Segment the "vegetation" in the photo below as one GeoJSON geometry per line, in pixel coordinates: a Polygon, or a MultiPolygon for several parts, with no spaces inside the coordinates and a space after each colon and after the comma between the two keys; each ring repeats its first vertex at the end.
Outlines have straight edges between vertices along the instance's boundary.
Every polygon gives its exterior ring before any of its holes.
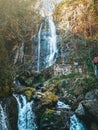
{"type": "Polygon", "coordinates": [[[98,40],[98,1],[96,0],[74,0],[76,1],[70,0],[63,0],[57,7],[54,14],[55,19],[59,26],[59,28],[65,30],[65,32],[69,32],[73,34],[81,35],[87,39],[87,38],[91,38],[92,40],[92,38],[98,40]]]}
{"type": "MultiPolygon", "coordinates": [[[[41,4],[39,4],[38,8],[39,6],[38,13],[34,6],[36,2],[36,0],[28,0],[28,2],[23,0],[4,0],[0,0],[0,17],[1,15],[0,22],[0,88],[1,94],[6,87],[8,91],[11,91],[10,87],[13,87],[13,78],[17,70],[18,70],[19,64],[15,65],[14,63],[15,53],[18,47],[20,47],[23,42],[27,48],[31,42],[32,45],[33,44],[32,39],[35,37],[39,27],[39,24],[42,18],[39,13],[40,7],[41,9],[41,4]]],[[[74,45],[74,53],[69,62],[73,62],[77,60],[81,66],[81,64],[87,66],[87,69],[89,73],[93,72],[93,70],[92,61],[94,56],[97,55],[97,50],[95,53],[95,47],[97,46],[98,36],[98,4],[97,0],[77,0],[73,2],[72,0],[63,0],[60,4],[56,6],[56,8],[54,12],[54,18],[63,39],[63,45],[67,43],[73,43],[74,45]]],[[[21,73],[19,77],[20,82],[24,85],[28,87],[33,87],[37,88],[42,86],[44,81],[43,74],[41,75],[33,74],[35,75],[24,74],[25,72],[22,75],[21,73]]],[[[77,74],[72,73],[72,74],[66,76],[56,77],[58,79],[53,81],[52,82],[49,86],[51,86],[49,90],[51,93],[53,89],[54,90],[54,94],[56,94],[60,92],[62,85],[62,83],[56,80],[71,78],[69,79],[76,78],[77,74]]],[[[51,77],[52,76],[48,74],[50,73],[46,74],[46,78],[51,77]]],[[[24,69],[22,65],[21,70],[23,70],[24,69]]]]}
{"type": "Polygon", "coordinates": [[[18,65],[14,65],[14,63],[15,53],[18,47],[23,43],[26,45],[29,45],[32,39],[36,34],[38,30],[39,23],[41,18],[41,16],[34,11],[34,8],[35,0],[28,0],[28,2],[23,0],[4,0],[0,0],[0,86],[1,90],[5,89],[5,87],[6,85],[10,87],[10,89],[13,85],[12,86],[13,81],[12,81],[16,71],[18,69],[18,65]]]}
{"type": "MultiPolygon", "coordinates": [[[[96,98],[92,102],[97,104],[98,92],[98,76],[95,76],[94,73],[93,58],[98,55],[98,0],[62,0],[61,4],[56,5],[56,0],[50,0],[56,7],[53,15],[56,24],[57,30],[57,36],[58,52],[62,53],[57,62],[58,71],[52,66],[40,72],[36,72],[32,69],[32,63],[36,69],[35,60],[38,60],[34,54],[39,52],[35,48],[39,39],[37,37],[40,23],[42,20],[42,16],[40,15],[42,6],[41,0],[0,0],[0,98],[10,96],[14,92],[26,95],[28,101],[34,99],[35,103],[33,109],[36,114],[37,123],[40,130],[45,130],[49,129],[58,130],[63,130],[67,129],[69,123],[70,117],[73,113],[70,111],[75,110],[80,103],[82,104],[85,100],[85,96],[87,92],[91,92],[91,97],[93,91],[96,98]],[[70,104],[71,110],[63,109],[64,108],[59,108],[57,104],[58,100],[62,101],[65,103],[70,104]],[[17,59],[19,58],[19,50],[23,44],[23,56],[23,62],[19,63],[17,59]],[[72,70],[70,74],[63,73],[62,71],[68,70],[66,64],[70,65],[72,70]],[[13,78],[17,83],[13,86],[13,78]],[[56,70],[58,74],[52,74],[56,70]],[[61,65],[61,69],[59,72],[59,65],[61,65]],[[83,70],[79,73],[79,69],[83,70]],[[34,51],[31,51],[33,47],[34,51]],[[63,63],[63,59],[65,60],[63,63]]],[[[16,104],[15,100],[12,96],[12,103],[8,97],[8,104],[11,104],[10,114],[13,114],[9,119],[12,124],[11,126],[17,122],[18,111],[16,109],[13,109],[16,104]]],[[[93,104],[94,108],[91,112],[98,117],[96,113],[98,107],[93,104]]],[[[91,130],[97,128],[95,121],[91,130]]],[[[42,36],[41,41],[47,43],[43,40],[47,37],[42,36]]],[[[49,31],[51,31],[47,29],[47,33],[46,35],[50,36],[49,31]]],[[[44,53],[39,55],[42,58],[44,53]]],[[[46,15],[50,15],[47,10],[46,15]]],[[[44,36],[45,31],[43,29],[43,34],[44,36]]],[[[54,39],[46,39],[51,41],[54,39]]],[[[88,102],[87,100],[87,106],[89,106],[88,102]]],[[[89,114],[91,117],[92,119],[92,114],[89,114]]],[[[93,122],[89,119],[91,124],[93,122]]],[[[41,27],[43,28],[43,23],[41,27]]],[[[88,96],[88,100],[90,99],[88,96]]],[[[51,6],[52,9],[52,3],[51,6]]]]}

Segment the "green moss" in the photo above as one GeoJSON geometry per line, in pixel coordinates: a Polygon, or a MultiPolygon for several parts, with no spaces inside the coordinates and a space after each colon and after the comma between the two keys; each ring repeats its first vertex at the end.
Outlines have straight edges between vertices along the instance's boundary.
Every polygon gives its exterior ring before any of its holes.
{"type": "Polygon", "coordinates": [[[25,79],[25,84],[28,86],[32,86],[32,83],[34,79],[32,78],[29,78],[25,79]]]}
{"type": "Polygon", "coordinates": [[[30,87],[26,88],[23,90],[24,95],[25,94],[27,98],[27,100],[31,100],[32,96],[33,97],[35,90],[34,88],[28,88],[30,87]]]}
{"type": "MultiPolygon", "coordinates": [[[[79,94],[84,94],[89,91],[94,89],[98,88],[98,77],[97,77],[93,75],[85,75],[84,77],[84,74],[81,78],[77,78],[72,81],[72,83],[74,86],[74,88],[69,92],[72,93],[77,96],[81,95],[79,94]]],[[[71,87],[71,85],[69,88],[70,91],[71,87]]]]}
{"type": "Polygon", "coordinates": [[[48,126],[49,126],[51,130],[54,129],[59,130],[63,127],[66,125],[64,123],[66,122],[63,122],[65,118],[64,115],[65,117],[65,113],[61,112],[59,116],[59,113],[58,115],[56,111],[51,109],[47,109],[43,114],[41,117],[40,123],[41,129],[41,130],[47,127],[48,126]]]}
{"type": "Polygon", "coordinates": [[[44,95],[41,99],[41,101],[45,104],[52,104],[57,102],[58,100],[58,96],[52,93],[53,92],[48,92],[48,91],[44,93],[44,95]]]}
{"type": "Polygon", "coordinates": [[[41,84],[43,84],[44,80],[43,74],[41,73],[29,71],[27,71],[23,72],[21,75],[20,74],[18,78],[21,84],[25,86],[30,87],[32,86],[36,88],[37,87],[41,84]]]}
{"type": "Polygon", "coordinates": [[[79,77],[79,74],[73,73],[71,73],[67,75],[62,75],[61,78],[65,79],[70,78],[74,78],[78,75],[79,77]]]}
{"type": "Polygon", "coordinates": [[[90,77],[92,76],[89,77],[84,79],[82,83],[83,85],[84,92],[86,92],[96,88],[98,88],[98,77],[90,77]]]}
{"type": "Polygon", "coordinates": [[[51,123],[51,119],[52,121],[55,117],[55,111],[51,109],[47,109],[43,114],[41,118],[41,122],[42,124],[44,120],[45,121],[48,117],[48,123],[50,121],[51,123]],[[49,119],[50,119],[50,120],[49,121],[49,119]]]}

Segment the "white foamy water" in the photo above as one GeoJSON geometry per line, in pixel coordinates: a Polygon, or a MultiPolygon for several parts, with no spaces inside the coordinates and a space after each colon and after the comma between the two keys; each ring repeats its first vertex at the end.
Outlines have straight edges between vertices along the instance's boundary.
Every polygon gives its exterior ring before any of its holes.
{"type": "Polygon", "coordinates": [[[40,13],[43,17],[52,15],[54,10],[55,10],[55,6],[61,2],[63,0],[37,0],[37,3],[35,7],[36,11],[39,7],[40,9],[40,13]]]}
{"type": "Polygon", "coordinates": [[[27,102],[27,101],[26,97],[22,95],[18,95],[14,94],[13,96],[16,98],[18,105],[18,130],[36,130],[37,128],[35,121],[35,116],[32,110],[33,102],[34,101],[27,102]]]}
{"type": "Polygon", "coordinates": [[[86,130],[84,126],[80,120],[75,116],[77,115],[74,115],[70,117],[70,130],[86,130]]]}
{"type": "Polygon", "coordinates": [[[7,117],[6,108],[6,106],[3,107],[0,103],[0,130],[9,130],[9,125],[7,117]]]}
{"type": "Polygon", "coordinates": [[[58,101],[57,104],[58,108],[65,109],[71,109],[70,105],[64,103],[60,101],[58,101]]]}
{"type": "Polygon", "coordinates": [[[37,69],[38,73],[41,69],[49,68],[48,67],[52,65],[56,62],[57,49],[56,34],[56,29],[53,19],[52,15],[51,17],[46,17],[42,23],[41,23],[38,34],[38,42],[37,51],[38,49],[37,53],[38,51],[37,56],[38,57],[37,60],[38,58],[37,63],[37,69]]]}

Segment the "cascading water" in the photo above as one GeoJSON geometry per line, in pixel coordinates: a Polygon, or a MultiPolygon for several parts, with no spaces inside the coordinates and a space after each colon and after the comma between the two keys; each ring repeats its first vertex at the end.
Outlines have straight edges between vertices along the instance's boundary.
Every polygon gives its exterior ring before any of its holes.
{"type": "MultiPolygon", "coordinates": [[[[82,123],[77,117],[75,114],[71,116],[70,119],[70,130],[86,130],[86,129],[82,123]]],[[[71,110],[71,107],[70,106],[66,104],[61,101],[58,101],[57,104],[58,108],[62,109],[66,109],[71,110]]]]}
{"type": "Polygon", "coordinates": [[[7,117],[6,108],[6,106],[2,107],[1,102],[0,105],[0,130],[9,130],[9,125],[7,117]]]}
{"type": "Polygon", "coordinates": [[[38,56],[37,69],[38,73],[40,69],[40,50],[41,52],[40,48],[41,44],[40,46],[41,38],[40,34],[41,35],[42,24],[41,24],[38,35],[38,56]]]}
{"type": "Polygon", "coordinates": [[[18,130],[36,130],[37,128],[35,121],[35,116],[32,110],[33,101],[27,102],[26,97],[22,95],[18,95],[14,94],[13,96],[16,98],[18,105],[18,130]]]}
{"type": "Polygon", "coordinates": [[[56,38],[56,30],[54,22],[53,23],[53,19],[51,16],[49,19],[49,23],[50,33],[51,37],[49,39],[50,46],[49,50],[50,48],[50,53],[47,57],[46,59],[48,63],[48,66],[50,66],[55,63],[56,59],[55,54],[57,53],[57,49],[56,38]]]}
{"type": "Polygon", "coordinates": [[[56,59],[57,50],[56,35],[56,28],[54,23],[53,20],[52,16],[50,17],[51,16],[47,17],[46,17],[44,21],[40,26],[39,32],[38,35],[38,56],[37,65],[37,69],[38,73],[41,69],[47,68],[55,63],[56,59]]]}
{"type": "Polygon", "coordinates": [[[80,120],[75,116],[77,115],[73,115],[72,117],[71,115],[70,122],[70,130],[86,130],[84,126],[80,120]]]}

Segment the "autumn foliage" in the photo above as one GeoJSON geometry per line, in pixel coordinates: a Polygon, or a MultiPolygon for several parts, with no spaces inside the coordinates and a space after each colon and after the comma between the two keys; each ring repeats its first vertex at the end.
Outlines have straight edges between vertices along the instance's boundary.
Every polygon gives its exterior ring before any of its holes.
{"type": "Polygon", "coordinates": [[[62,0],[64,1],[60,3],[56,8],[54,15],[55,19],[57,22],[59,26],[59,29],[63,29],[72,33],[75,34],[81,35],[85,37],[86,38],[94,39],[98,39],[98,0],[74,0],[76,1],[70,0],[62,0]]]}
{"type": "Polygon", "coordinates": [[[14,50],[18,48],[21,44],[23,41],[27,46],[31,41],[31,39],[34,34],[37,33],[39,25],[40,19],[41,18],[34,10],[34,5],[36,0],[27,0],[29,1],[21,0],[0,0],[0,96],[4,89],[5,92],[6,85],[7,86],[11,88],[13,82],[12,82],[15,71],[13,63],[14,54],[14,50]]]}

